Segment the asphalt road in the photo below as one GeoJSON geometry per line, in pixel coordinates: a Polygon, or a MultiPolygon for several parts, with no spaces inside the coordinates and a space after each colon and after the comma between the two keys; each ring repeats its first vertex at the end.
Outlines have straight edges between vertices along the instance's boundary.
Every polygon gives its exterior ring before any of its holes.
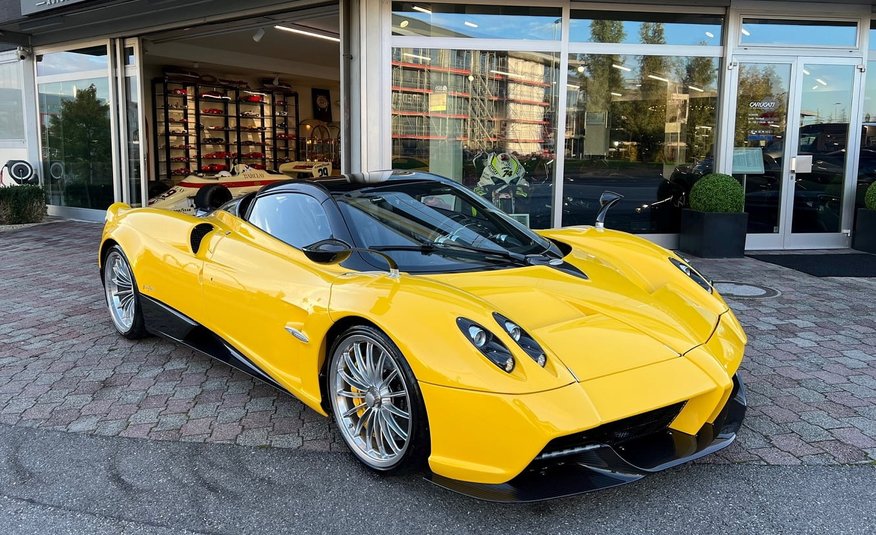
{"type": "Polygon", "coordinates": [[[86,533],[90,534],[181,533],[395,533],[710,533],[871,533],[876,520],[876,466],[869,464],[846,466],[776,466],[697,464],[666,472],[627,486],[582,496],[529,505],[504,505],[481,502],[445,491],[416,476],[385,478],[366,472],[348,454],[94,436],[2,425],[0,429],[0,532],[5,534],[86,533]]]}

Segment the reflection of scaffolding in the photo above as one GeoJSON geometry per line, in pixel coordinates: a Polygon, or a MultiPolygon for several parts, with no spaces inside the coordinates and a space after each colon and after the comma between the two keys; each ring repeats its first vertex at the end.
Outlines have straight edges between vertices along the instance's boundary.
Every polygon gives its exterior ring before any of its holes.
{"type": "Polygon", "coordinates": [[[545,133],[549,128],[548,114],[552,100],[547,91],[553,86],[545,77],[555,69],[547,69],[544,63],[526,58],[508,56],[506,65],[498,75],[507,79],[505,120],[506,122],[505,135],[507,143],[506,150],[514,151],[524,155],[539,152],[547,141],[545,133]]]}
{"type": "Polygon", "coordinates": [[[495,52],[488,52],[472,51],[471,95],[469,102],[469,113],[468,136],[470,148],[474,150],[489,151],[497,140],[495,124],[497,119],[496,106],[498,98],[498,80],[490,74],[498,64],[495,52]]]}
{"type": "MultiPolygon", "coordinates": [[[[541,153],[552,141],[551,125],[553,120],[550,104],[554,101],[553,86],[557,74],[556,60],[553,56],[529,53],[524,54],[489,51],[435,50],[423,49],[394,49],[392,64],[392,104],[393,154],[400,156],[433,157],[439,141],[458,142],[473,151],[507,151],[522,154],[541,153]]],[[[454,145],[448,143],[446,149],[450,150],[454,145]]]]}

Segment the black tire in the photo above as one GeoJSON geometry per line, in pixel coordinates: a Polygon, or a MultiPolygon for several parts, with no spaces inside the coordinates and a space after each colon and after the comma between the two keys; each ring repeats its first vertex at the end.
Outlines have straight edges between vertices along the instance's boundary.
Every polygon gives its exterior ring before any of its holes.
{"type": "Polygon", "coordinates": [[[152,199],[161,195],[171,189],[171,186],[164,182],[161,181],[157,182],[151,182],[148,187],[148,195],[150,199],[152,199]]]}
{"type": "Polygon", "coordinates": [[[142,311],[140,296],[130,263],[122,250],[119,246],[114,245],[107,251],[102,264],[102,276],[107,306],[113,325],[122,336],[129,339],[139,339],[148,336],[142,311]]]}
{"type": "MultiPolygon", "coordinates": [[[[374,327],[362,325],[352,327],[343,332],[334,342],[329,353],[326,377],[326,392],[329,399],[329,409],[341,435],[355,457],[368,468],[382,474],[399,475],[421,470],[425,465],[430,453],[430,444],[428,420],[422,395],[415,377],[402,353],[389,337],[374,327]],[[355,389],[352,384],[339,377],[338,368],[349,370],[344,355],[346,351],[355,360],[353,345],[362,343],[372,343],[386,352],[381,370],[388,370],[387,378],[393,376],[395,369],[399,372],[386,386],[385,392],[369,397],[371,390],[355,389]],[[394,428],[386,419],[403,424],[404,419],[396,415],[397,411],[410,413],[408,432],[401,453],[394,453],[391,459],[377,459],[384,447],[393,454],[389,439],[398,447],[401,434],[393,434],[394,428]],[[358,399],[350,399],[350,391],[343,395],[339,394],[339,383],[364,394],[358,399]],[[381,437],[365,446],[361,434],[376,433],[381,437]],[[351,405],[367,406],[358,413],[345,416],[351,405]],[[367,422],[363,425],[360,434],[355,433],[356,424],[363,419],[367,422]],[[407,395],[403,397],[397,396],[402,386],[407,395]],[[373,410],[370,421],[366,415],[373,410]]],[[[381,362],[381,356],[376,356],[377,362],[381,362]]]]}
{"type": "Polygon", "coordinates": [[[220,184],[211,184],[198,189],[194,199],[194,204],[197,209],[205,211],[212,211],[219,208],[228,201],[232,200],[233,196],[228,188],[220,184]]]}

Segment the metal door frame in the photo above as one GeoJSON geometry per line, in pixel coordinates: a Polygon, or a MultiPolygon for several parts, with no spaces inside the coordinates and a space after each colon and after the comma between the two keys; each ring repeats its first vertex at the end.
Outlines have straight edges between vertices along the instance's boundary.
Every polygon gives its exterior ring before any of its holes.
{"type": "MultiPolygon", "coordinates": [[[[813,55],[802,52],[798,55],[776,54],[734,54],[728,64],[730,75],[728,100],[735,110],[738,96],[739,64],[744,63],[787,65],[791,67],[783,158],[782,184],[779,206],[779,230],[775,233],[749,233],[746,239],[746,249],[756,250],[773,249],[814,249],[847,248],[851,245],[851,228],[853,223],[856,181],[860,146],[861,114],[864,66],[859,58],[845,56],[838,57],[813,55]],[[791,232],[794,204],[795,173],[790,169],[792,158],[797,156],[801,118],[804,64],[825,65],[846,65],[854,67],[852,85],[852,98],[849,111],[849,134],[847,138],[845,176],[843,188],[843,213],[839,232],[829,233],[796,233],[791,232]]],[[[725,166],[728,174],[731,168],[735,128],[735,119],[726,122],[728,129],[725,133],[723,154],[727,155],[725,166]]]]}

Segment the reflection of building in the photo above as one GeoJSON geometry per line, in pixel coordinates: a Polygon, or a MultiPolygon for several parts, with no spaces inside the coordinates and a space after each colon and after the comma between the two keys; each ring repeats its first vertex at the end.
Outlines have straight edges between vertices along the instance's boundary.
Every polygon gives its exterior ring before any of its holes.
{"type": "Polygon", "coordinates": [[[395,49],[392,63],[393,156],[428,156],[431,141],[457,141],[475,151],[503,150],[523,154],[540,153],[547,141],[545,132],[550,124],[551,97],[556,75],[556,65],[547,62],[550,56],[540,57],[529,54],[471,51],[444,51],[421,49],[395,49]]]}

